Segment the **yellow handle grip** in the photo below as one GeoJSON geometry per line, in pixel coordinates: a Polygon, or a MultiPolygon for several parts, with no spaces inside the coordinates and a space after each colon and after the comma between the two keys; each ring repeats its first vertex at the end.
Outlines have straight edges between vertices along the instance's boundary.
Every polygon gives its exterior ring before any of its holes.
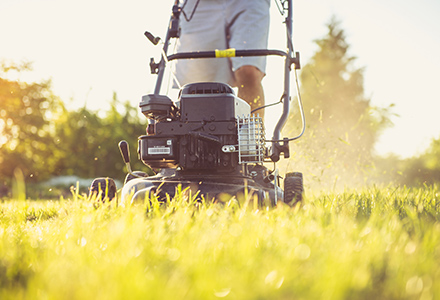
{"type": "Polygon", "coordinates": [[[224,57],[235,57],[236,51],[234,48],[229,48],[231,49],[220,50],[216,49],[215,52],[215,57],[219,58],[224,57]]]}

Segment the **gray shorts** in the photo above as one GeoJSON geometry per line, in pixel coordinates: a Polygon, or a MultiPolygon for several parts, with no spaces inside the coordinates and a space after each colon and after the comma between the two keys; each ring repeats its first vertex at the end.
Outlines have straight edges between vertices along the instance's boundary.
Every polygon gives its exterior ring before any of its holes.
{"type": "MultiPolygon", "coordinates": [[[[268,42],[270,0],[200,0],[200,1],[191,20],[188,23],[182,13],[180,17],[181,35],[177,45],[177,52],[206,51],[234,48],[238,50],[247,49],[266,49],[268,42]]],[[[180,60],[176,64],[176,76],[181,85],[192,82],[213,81],[226,83],[235,86],[234,72],[243,65],[253,65],[265,73],[266,63],[266,57],[260,57],[227,58],[180,60]]],[[[189,19],[197,0],[189,0],[183,10],[189,19]]]]}

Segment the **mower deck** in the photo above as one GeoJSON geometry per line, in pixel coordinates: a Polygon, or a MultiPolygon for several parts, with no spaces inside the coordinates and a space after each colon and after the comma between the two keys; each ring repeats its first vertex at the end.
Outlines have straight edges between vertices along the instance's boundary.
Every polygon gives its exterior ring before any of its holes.
{"type": "Polygon", "coordinates": [[[121,203],[134,202],[142,202],[146,199],[155,196],[162,200],[166,199],[168,193],[171,200],[175,195],[179,185],[181,186],[181,190],[185,190],[200,199],[203,198],[209,201],[228,201],[233,195],[238,198],[248,196],[253,197],[257,197],[258,203],[275,205],[278,199],[283,199],[283,191],[278,187],[276,196],[274,184],[263,177],[263,173],[266,169],[261,166],[254,166],[254,170],[249,173],[254,176],[245,176],[239,171],[230,174],[194,173],[187,173],[173,169],[164,169],[155,176],[131,179],[124,186],[122,190],[121,199],[121,203]]]}

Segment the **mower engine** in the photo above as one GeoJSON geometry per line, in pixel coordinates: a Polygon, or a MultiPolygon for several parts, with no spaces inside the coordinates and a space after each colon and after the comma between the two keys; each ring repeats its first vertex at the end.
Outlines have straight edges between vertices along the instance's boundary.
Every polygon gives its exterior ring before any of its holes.
{"type": "Polygon", "coordinates": [[[184,172],[202,172],[206,170],[216,173],[234,172],[239,164],[252,163],[262,163],[267,154],[264,130],[262,119],[251,115],[249,104],[236,96],[233,90],[229,85],[221,83],[203,82],[184,85],[180,93],[178,102],[174,103],[166,96],[152,94],[143,96],[140,106],[142,113],[148,118],[155,121],[147,127],[147,135],[139,136],[139,155],[143,163],[153,168],[174,168],[178,167],[184,172]]]}

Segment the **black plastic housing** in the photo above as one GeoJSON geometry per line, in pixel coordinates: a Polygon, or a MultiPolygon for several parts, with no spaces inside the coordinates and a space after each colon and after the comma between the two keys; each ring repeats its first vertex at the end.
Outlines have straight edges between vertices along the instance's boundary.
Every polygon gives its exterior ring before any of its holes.
{"type": "Polygon", "coordinates": [[[167,96],[163,95],[150,94],[142,97],[142,99],[139,105],[141,111],[147,118],[156,120],[162,118],[167,117],[171,117],[176,109],[171,99],[167,96]]]}
{"type": "Polygon", "coordinates": [[[210,82],[199,82],[201,83],[189,84],[183,87],[180,97],[181,101],[181,121],[186,122],[211,121],[226,121],[235,120],[236,116],[236,98],[233,89],[228,85],[220,83],[210,82]]]}
{"type": "Polygon", "coordinates": [[[171,168],[177,166],[178,158],[178,145],[177,138],[171,136],[167,137],[163,136],[149,136],[145,135],[139,137],[139,149],[143,149],[140,152],[140,157],[143,162],[147,162],[151,167],[158,168],[171,168]]]}
{"type": "Polygon", "coordinates": [[[193,83],[183,87],[180,94],[180,110],[177,109],[169,98],[165,96],[148,95],[144,96],[140,105],[144,114],[159,121],[154,124],[154,134],[147,135],[139,137],[139,154],[142,161],[147,165],[153,168],[165,168],[180,167],[185,171],[195,171],[208,170],[216,172],[234,171],[238,164],[238,154],[233,152],[227,153],[222,151],[222,145],[237,145],[237,125],[236,114],[250,112],[249,104],[236,97],[231,87],[221,83],[193,83]],[[174,116],[173,118],[158,118],[163,115],[174,116]]]}

